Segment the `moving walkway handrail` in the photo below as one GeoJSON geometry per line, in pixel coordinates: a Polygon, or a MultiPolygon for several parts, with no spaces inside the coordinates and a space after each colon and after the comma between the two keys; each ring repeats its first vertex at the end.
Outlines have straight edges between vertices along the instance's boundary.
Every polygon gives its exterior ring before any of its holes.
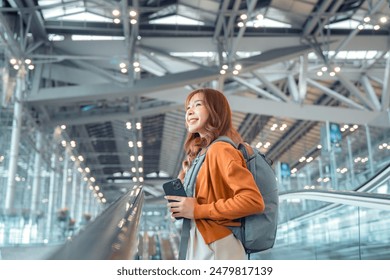
{"type": "Polygon", "coordinates": [[[298,191],[284,193],[279,196],[280,201],[292,198],[308,199],[322,201],[339,204],[351,205],[360,207],[364,207],[377,209],[390,210],[390,195],[386,194],[370,193],[351,191],[344,191],[322,190],[300,190],[298,191]]]}
{"type": "Polygon", "coordinates": [[[361,192],[367,192],[374,188],[375,187],[382,184],[390,178],[390,163],[388,163],[385,167],[378,171],[374,176],[357,188],[356,187],[356,191],[361,192]]]}
{"type": "Polygon", "coordinates": [[[141,187],[138,186],[125,194],[111,205],[93,221],[89,224],[75,236],[71,240],[67,242],[47,259],[58,260],[91,260],[128,259],[135,259],[138,247],[138,227],[144,201],[144,193],[141,187]]]}

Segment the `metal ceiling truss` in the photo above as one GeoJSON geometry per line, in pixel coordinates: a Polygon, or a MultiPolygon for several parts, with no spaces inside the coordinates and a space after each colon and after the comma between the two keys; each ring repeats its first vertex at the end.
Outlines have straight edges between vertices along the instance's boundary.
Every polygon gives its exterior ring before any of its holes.
{"type": "MultiPolygon", "coordinates": [[[[21,58],[27,55],[37,61],[29,95],[25,99],[26,106],[37,113],[39,118],[52,126],[68,124],[73,137],[80,139],[80,147],[86,155],[87,161],[99,183],[111,193],[110,202],[115,198],[115,191],[120,190],[134,178],[144,176],[139,168],[143,167],[145,174],[154,172],[157,179],[161,176],[175,177],[179,173],[184,155],[182,148],[186,136],[183,105],[188,92],[200,86],[211,86],[223,89],[231,105],[235,125],[246,141],[256,144],[274,120],[285,120],[289,125],[288,129],[278,134],[267,153],[274,160],[287,160],[293,149],[303,149],[301,143],[305,137],[312,145],[318,140],[321,123],[330,122],[390,127],[389,105],[390,99],[390,59],[388,41],[389,29],[374,32],[351,30],[331,31],[325,26],[338,20],[343,15],[363,21],[363,17],[377,14],[385,5],[386,1],[356,1],[352,4],[341,0],[309,1],[249,1],[235,0],[213,1],[132,1],[131,7],[139,11],[138,22],[129,24],[129,0],[83,2],[87,11],[99,15],[108,15],[114,6],[120,7],[123,24],[59,21],[55,18],[45,21],[41,12],[56,5],[38,7],[33,0],[10,0],[8,7],[0,7],[0,35],[10,56],[21,58]],[[239,16],[246,12],[249,21],[260,11],[273,20],[291,19],[292,29],[237,27],[239,16]],[[123,36],[125,41],[61,42],[48,42],[47,33],[123,36]],[[337,58],[341,51],[370,48],[374,37],[378,53],[374,59],[361,65],[337,58]],[[162,18],[167,15],[189,15],[194,19],[204,20],[205,26],[156,25],[148,24],[148,17],[162,18]],[[330,67],[341,62],[343,70],[332,77],[315,75],[323,65],[330,67]],[[211,59],[183,58],[173,54],[193,51],[217,53],[211,59]],[[229,72],[222,76],[219,71],[224,63],[242,65],[238,76],[229,72]],[[124,124],[128,121],[143,123],[143,132],[139,135],[127,130],[124,124]],[[129,140],[143,142],[143,149],[128,149],[129,140]],[[134,73],[133,61],[145,61],[142,72],[134,73]],[[127,61],[127,75],[119,73],[118,61],[127,61]],[[238,51],[262,53],[248,58],[238,58],[238,51]],[[143,163],[129,160],[130,155],[137,157],[142,153],[144,157],[143,163]],[[307,54],[313,51],[318,55],[316,61],[307,54]],[[131,167],[136,167],[136,173],[127,176],[131,167]],[[11,19],[16,23],[13,27],[9,24],[11,19]],[[335,51],[331,57],[328,51],[335,51]],[[208,4],[210,11],[205,11],[208,4]]],[[[150,194],[161,195],[157,187],[162,182],[149,180],[145,176],[150,194]]],[[[289,160],[294,165],[298,159],[297,151],[289,160]]],[[[58,5],[71,5],[79,1],[69,1],[58,5]]]]}

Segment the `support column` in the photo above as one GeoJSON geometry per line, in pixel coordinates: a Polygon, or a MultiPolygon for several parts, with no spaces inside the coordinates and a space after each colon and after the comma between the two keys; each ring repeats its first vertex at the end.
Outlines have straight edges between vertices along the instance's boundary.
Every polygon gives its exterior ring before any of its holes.
{"type": "Polygon", "coordinates": [[[26,72],[23,64],[17,74],[16,88],[15,95],[14,108],[14,112],[12,128],[11,143],[10,149],[8,178],[7,185],[5,201],[5,210],[8,211],[12,210],[14,206],[15,192],[15,179],[17,168],[17,164],[19,152],[19,148],[20,136],[22,124],[22,99],[23,93],[25,89],[25,78],[26,72]]]}
{"type": "Polygon", "coordinates": [[[75,220],[77,219],[77,207],[78,201],[77,191],[76,193],[78,184],[79,173],[77,169],[77,165],[75,163],[73,166],[72,182],[71,197],[69,204],[70,206],[69,212],[70,211],[71,218],[75,220]]]}
{"type": "Polygon", "coordinates": [[[372,146],[371,139],[370,130],[368,125],[365,125],[366,134],[367,144],[368,157],[368,161],[370,173],[371,176],[375,175],[374,174],[374,160],[372,150],[372,146]]]}
{"type": "Polygon", "coordinates": [[[46,224],[45,239],[49,242],[51,241],[53,235],[52,234],[53,225],[55,221],[54,219],[53,221],[54,208],[56,204],[55,201],[55,190],[57,183],[57,173],[58,167],[57,169],[58,161],[58,156],[56,148],[57,147],[56,142],[53,146],[53,150],[51,158],[50,182],[49,188],[48,207],[48,208],[46,224]]]}
{"type": "Polygon", "coordinates": [[[348,154],[348,163],[351,176],[351,186],[353,187],[348,189],[353,189],[357,187],[357,186],[355,183],[355,179],[354,166],[353,159],[352,146],[350,136],[347,136],[348,154]]]}
{"type": "Polygon", "coordinates": [[[34,164],[34,175],[33,180],[32,193],[30,211],[30,224],[33,224],[33,220],[34,218],[37,214],[39,201],[39,197],[41,181],[41,167],[42,157],[41,153],[42,147],[42,133],[39,131],[37,131],[36,136],[36,146],[37,150],[35,155],[34,164]]]}
{"type": "Polygon", "coordinates": [[[68,175],[69,157],[68,148],[65,148],[64,155],[63,177],[62,188],[61,204],[60,206],[61,208],[65,208],[67,207],[66,202],[67,204],[67,191],[68,175]]]}
{"type": "Polygon", "coordinates": [[[83,223],[83,215],[86,211],[85,210],[84,195],[86,187],[87,184],[82,180],[81,179],[81,175],[79,175],[80,180],[79,185],[79,196],[78,205],[77,209],[78,209],[76,218],[80,225],[81,224],[83,223]]]}

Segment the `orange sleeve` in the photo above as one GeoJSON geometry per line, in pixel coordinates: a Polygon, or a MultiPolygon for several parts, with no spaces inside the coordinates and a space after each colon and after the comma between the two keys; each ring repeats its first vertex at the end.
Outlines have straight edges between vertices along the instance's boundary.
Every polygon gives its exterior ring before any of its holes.
{"type": "Polygon", "coordinates": [[[204,165],[206,169],[197,176],[204,176],[197,179],[199,182],[198,203],[195,207],[194,211],[195,219],[232,220],[245,216],[257,213],[264,211],[264,202],[252,175],[245,165],[245,162],[240,152],[227,143],[215,143],[208,149],[204,165]]]}

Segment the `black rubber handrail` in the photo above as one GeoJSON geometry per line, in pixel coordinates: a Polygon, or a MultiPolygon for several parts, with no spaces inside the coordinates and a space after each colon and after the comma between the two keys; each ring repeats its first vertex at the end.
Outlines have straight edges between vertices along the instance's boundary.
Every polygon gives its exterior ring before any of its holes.
{"type": "Polygon", "coordinates": [[[112,204],[93,221],[82,230],[75,236],[58,249],[55,253],[48,257],[48,259],[55,260],[108,260],[112,259],[125,260],[135,259],[137,254],[138,246],[138,230],[140,218],[144,201],[144,193],[141,186],[133,189],[124,195],[112,204]]]}

